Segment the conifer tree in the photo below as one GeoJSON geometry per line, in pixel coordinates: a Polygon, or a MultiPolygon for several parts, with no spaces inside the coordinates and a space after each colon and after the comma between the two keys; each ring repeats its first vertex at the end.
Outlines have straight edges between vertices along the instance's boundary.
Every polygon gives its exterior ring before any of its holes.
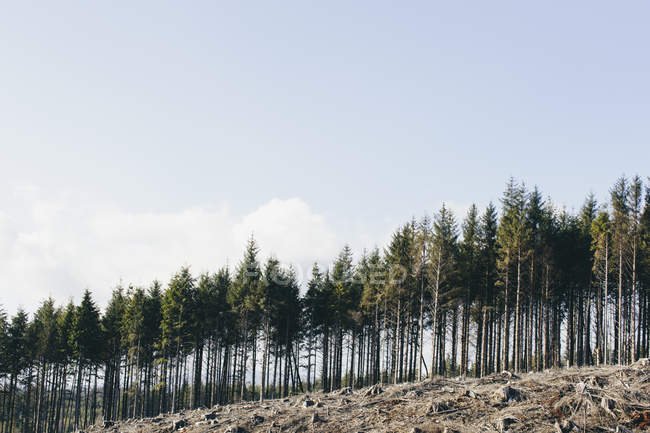
{"type": "Polygon", "coordinates": [[[480,227],[480,254],[479,265],[480,269],[481,303],[483,307],[481,311],[481,333],[480,352],[477,348],[477,354],[480,354],[480,364],[479,375],[482,376],[495,370],[495,354],[496,344],[494,336],[495,326],[494,321],[497,305],[496,295],[497,267],[497,214],[495,206],[490,202],[481,218],[480,227]]]}
{"type": "Polygon", "coordinates": [[[362,311],[368,334],[367,339],[367,343],[368,347],[366,357],[367,359],[365,384],[378,383],[381,379],[381,340],[382,328],[380,322],[383,322],[385,310],[381,308],[385,300],[386,274],[386,267],[378,248],[374,248],[369,255],[363,257],[358,266],[358,271],[362,288],[362,294],[360,307],[362,311]]]}
{"type": "MultiPolygon", "coordinates": [[[[307,289],[304,299],[304,322],[306,330],[308,356],[307,354],[307,392],[311,391],[312,387],[316,385],[316,341],[319,335],[322,335],[323,330],[324,318],[328,301],[323,299],[323,276],[317,263],[314,263],[311,271],[311,277],[307,285],[307,289]],[[315,378],[312,381],[312,372],[315,378]]],[[[264,385],[262,388],[262,396],[263,398],[264,385]]],[[[269,273],[265,269],[265,275],[269,273]]],[[[264,380],[264,373],[261,379],[264,380]]]]}
{"type": "MultiPolygon", "coordinates": [[[[458,271],[461,277],[461,301],[462,309],[461,320],[462,324],[461,329],[461,358],[459,371],[462,376],[466,376],[469,360],[470,317],[474,300],[477,295],[480,278],[479,272],[480,238],[480,230],[477,206],[473,204],[470,208],[465,219],[462,224],[462,241],[459,246],[458,267],[458,271]]],[[[480,323],[480,315],[475,322],[480,323]]]]}
{"type": "Polygon", "coordinates": [[[639,277],[641,285],[640,296],[640,317],[639,324],[641,331],[641,342],[640,357],[647,357],[650,353],[649,347],[650,331],[650,177],[648,179],[645,189],[645,196],[644,205],[639,224],[639,277]]]}
{"type": "Polygon", "coordinates": [[[6,365],[9,378],[9,389],[7,407],[6,411],[8,420],[8,431],[12,431],[14,426],[15,420],[16,402],[18,391],[18,384],[19,376],[28,363],[27,352],[27,336],[28,318],[27,314],[24,310],[20,309],[12,318],[10,322],[6,327],[6,339],[5,343],[6,357],[6,365]]]}
{"type": "Polygon", "coordinates": [[[584,279],[584,283],[578,285],[577,289],[578,297],[578,315],[577,340],[578,346],[577,361],[578,365],[593,365],[591,341],[592,305],[593,295],[592,291],[593,287],[593,258],[590,253],[593,242],[591,231],[593,223],[597,216],[597,202],[594,195],[590,194],[585,201],[580,213],[580,240],[579,245],[580,249],[579,262],[580,276],[584,279]]]}
{"type": "Polygon", "coordinates": [[[640,335],[640,329],[638,326],[637,307],[639,294],[638,289],[639,278],[638,271],[639,247],[639,228],[643,195],[643,187],[642,182],[639,176],[636,176],[631,179],[628,198],[629,204],[629,217],[630,221],[629,246],[630,250],[629,254],[630,278],[631,291],[628,309],[630,313],[629,316],[628,346],[629,352],[628,361],[636,361],[639,357],[640,335]]]}
{"type": "Polygon", "coordinates": [[[596,320],[596,351],[597,363],[603,362],[607,364],[609,361],[609,330],[611,329],[609,317],[609,274],[611,265],[609,261],[610,255],[610,245],[611,239],[609,215],[606,210],[602,209],[592,223],[591,230],[591,236],[592,240],[591,249],[593,256],[593,273],[597,287],[596,320]]]}
{"type": "Polygon", "coordinates": [[[331,282],[332,294],[329,298],[331,303],[330,306],[334,328],[335,345],[334,350],[334,374],[333,381],[334,389],[342,387],[343,371],[343,358],[344,340],[349,330],[354,333],[352,317],[350,313],[358,309],[361,292],[354,280],[354,272],[352,252],[350,247],[346,244],[339,254],[333,266],[331,277],[331,282]]]}
{"type": "Polygon", "coordinates": [[[171,362],[168,376],[171,388],[171,411],[175,412],[179,405],[183,400],[179,398],[179,391],[181,387],[183,378],[181,374],[189,339],[192,313],[191,302],[195,281],[187,267],[183,267],[171,279],[162,301],[162,343],[167,355],[171,362]]]}
{"type": "Polygon", "coordinates": [[[82,385],[82,376],[85,368],[95,366],[100,360],[100,356],[102,344],[102,337],[100,325],[100,318],[99,311],[92,298],[89,290],[85,290],[81,303],[75,310],[71,338],[71,342],[74,357],[77,363],[77,375],[75,409],[74,422],[75,430],[80,427],[82,385]]]}
{"type": "Polygon", "coordinates": [[[126,307],[122,319],[122,332],[123,344],[127,351],[128,359],[128,371],[126,391],[126,409],[130,417],[135,417],[138,406],[138,402],[140,390],[140,372],[143,349],[142,351],[143,340],[145,329],[145,309],[146,295],[144,289],[129,287],[127,294],[127,298],[126,307]]]}
{"type": "Polygon", "coordinates": [[[246,380],[248,353],[251,338],[256,346],[256,335],[259,319],[259,313],[262,306],[262,272],[257,258],[259,249],[252,235],[248,242],[244,256],[237,269],[235,277],[228,296],[228,302],[238,316],[240,334],[239,339],[241,348],[239,378],[240,399],[244,400],[246,396],[246,380]]]}
{"type": "Polygon", "coordinates": [[[163,354],[160,351],[162,334],[161,330],[162,314],[162,291],[159,281],[154,281],[150,287],[144,302],[142,338],[140,343],[141,347],[142,364],[145,369],[144,373],[145,377],[144,382],[144,399],[141,410],[141,416],[152,416],[154,412],[152,393],[154,368],[154,364],[157,358],[163,354]]]}
{"type": "Polygon", "coordinates": [[[126,300],[123,293],[123,289],[119,286],[112,291],[112,296],[101,320],[101,324],[104,342],[103,349],[104,366],[105,366],[103,390],[104,390],[104,403],[102,409],[102,415],[105,420],[112,420],[117,418],[120,386],[120,364],[123,351],[122,340],[122,320],[126,306],[126,300]]]}
{"type": "Polygon", "coordinates": [[[610,193],[613,211],[612,216],[612,235],[613,247],[616,252],[618,291],[617,289],[616,317],[614,325],[615,329],[615,354],[618,364],[622,364],[625,360],[625,338],[624,307],[623,302],[624,295],[625,263],[629,246],[627,233],[629,229],[629,205],[628,201],[629,191],[629,187],[626,177],[621,177],[616,182],[610,193]]]}
{"type": "Polygon", "coordinates": [[[507,369],[509,362],[510,316],[510,306],[511,282],[514,278],[515,298],[515,317],[513,341],[513,367],[516,371],[520,371],[521,349],[521,311],[522,285],[523,279],[522,268],[529,251],[530,229],[527,225],[526,217],[527,197],[524,186],[516,184],[513,178],[508,183],[502,199],[503,208],[497,238],[499,244],[501,273],[504,290],[504,310],[503,340],[503,370],[507,369]]]}
{"type": "Polygon", "coordinates": [[[445,300],[448,292],[454,287],[456,278],[455,265],[457,258],[457,240],[458,236],[456,220],[452,212],[443,204],[439,212],[435,215],[433,227],[433,240],[431,250],[432,299],[432,341],[433,347],[432,352],[431,375],[445,373],[446,369],[445,349],[446,327],[443,320],[445,312],[441,308],[441,300],[445,300]]]}

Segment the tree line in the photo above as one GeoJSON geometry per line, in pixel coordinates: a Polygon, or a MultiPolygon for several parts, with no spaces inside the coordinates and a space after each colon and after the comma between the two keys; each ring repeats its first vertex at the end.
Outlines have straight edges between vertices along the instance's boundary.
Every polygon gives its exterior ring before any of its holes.
{"type": "Polygon", "coordinates": [[[556,367],[629,363],[648,355],[650,291],[650,188],[637,177],[620,177],[609,191],[610,201],[600,204],[590,194],[576,213],[555,207],[536,187],[530,190],[512,178],[507,184],[498,210],[492,203],[481,212],[473,205],[460,222],[445,204],[431,217],[410,220],[397,229],[385,248],[366,251],[356,260],[347,245],[325,270],[315,263],[303,291],[293,268],[272,257],[261,264],[259,246],[251,236],[238,267],[195,276],[187,267],[181,268],[165,286],[156,280],[148,287],[117,287],[103,313],[86,290],[79,304],[56,305],[54,299],[46,299],[31,317],[22,309],[10,318],[0,311],[0,432],[66,432],[104,421],[157,416],[161,413],[246,400],[261,400],[305,392],[420,380],[437,375],[484,376],[501,370],[530,371],[556,367]]]}

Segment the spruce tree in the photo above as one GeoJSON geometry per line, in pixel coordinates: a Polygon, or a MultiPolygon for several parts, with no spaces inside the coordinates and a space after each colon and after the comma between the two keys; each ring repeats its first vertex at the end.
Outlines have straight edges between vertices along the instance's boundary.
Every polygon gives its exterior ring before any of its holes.
{"type": "Polygon", "coordinates": [[[239,375],[239,388],[241,401],[246,398],[246,382],[248,355],[251,337],[256,345],[256,333],[259,322],[259,314],[262,304],[262,272],[257,258],[259,249],[252,235],[248,242],[243,258],[237,268],[234,280],[228,295],[228,302],[238,316],[239,342],[241,349],[239,375]]]}
{"type": "Polygon", "coordinates": [[[104,369],[103,400],[102,415],[105,420],[112,420],[116,418],[118,414],[118,408],[120,385],[120,365],[123,351],[122,338],[122,320],[126,306],[126,300],[122,288],[118,286],[112,293],[112,296],[101,320],[101,325],[104,342],[103,349],[104,369]]]}
{"type": "Polygon", "coordinates": [[[617,266],[617,297],[615,321],[614,325],[615,329],[615,354],[618,364],[622,364],[625,360],[625,339],[624,300],[625,292],[624,281],[626,278],[626,273],[625,262],[627,261],[629,244],[628,233],[630,223],[629,218],[629,204],[628,200],[629,192],[628,180],[624,177],[620,177],[610,191],[611,202],[613,211],[612,214],[612,233],[613,249],[615,250],[617,266]]]}
{"type": "Polygon", "coordinates": [[[446,310],[442,308],[447,302],[449,293],[456,285],[457,276],[456,271],[457,254],[458,247],[457,243],[458,233],[457,224],[453,213],[443,204],[439,212],[435,215],[433,227],[433,239],[431,251],[432,299],[432,341],[433,347],[432,352],[431,375],[438,374],[445,374],[446,370],[445,348],[446,332],[446,326],[444,322],[446,310]]]}
{"type": "Polygon", "coordinates": [[[497,271],[497,214],[495,206],[490,202],[481,218],[480,227],[480,253],[479,266],[480,270],[481,302],[483,306],[480,312],[482,318],[480,352],[477,348],[477,353],[480,353],[480,364],[479,377],[494,371],[495,365],[495,338],[493,337],[495,328],[494,319],[497,307],[496,291],[497,271]]]}
{"type": "Polygon", "coordinates": [[[100,360],[100,356],[102,344],[102,335],[100,325],[100,318],[99,311],[93,300],[89,290],[85,290],[81,303],[75,310],[71,338],[71,342],[74,357],[77,363],[77,375],[75,409],[74,422],[75,430],[80,427],[82,384],[82,376],[85,368],[96,365],[100,360]]]}
{"type": "Polygon", "coordinates": [[[502,361],[504,370],[508,368],[509,362],[510,318],[510,297],[512,280],[514,279],[515,298],[514,302],[515,312],[515,317],[513,341],[513,368],[519,372],[521,357],[521,307],[523,275],[523,266],[529,252],[530,230],[527,224],[526,217],[527,197],[525,187],[517,184],[512,177],[507,185],[502,201],[503,208],[497,238],[499,246],[502,281],[504,289],[503,330],[503,356],[502,361]]]}
{"type": "Polygon", "coordinates": [[[27,340],[28,318],[27,314],[24,310],[20,309],[12,318],[10,322],[6,327],[6,339],[5,343],[7,371],[9,376],[9,390],[7,408],[7,431],[11,432],[14,427],[17,403],[19,379],[20,375],[29,362],[27,350],[27,340]]]}
{"type": "Polygon", "coordinates": [[[183,378],[181,374],[182,367],[185,357],[190,335],[192,313],[191,302],[195,281],[188,267],[184,267],[172,277],[164,296],[162,303],[162,340],[163,348],[170,363],[168,380],[170,380],[171,392],[170,408],[172,412],[176,411],[181,401],[179,394],[183,378]]]}
{"type": "Polygon", "coordinates": [[[609,334],[611,327],[609,317],[609,295],[610,251],[611,236],[609,215],[606,210],[602,209],[592,223],[591,230],[591,234],[592,244],[591,245],[593,268],[592,268],[596,286],[597,297],[596,310],[596,350],[597,364],[609,362],[609,334]]]}
{"type": "MultiPolygon", "coordinates": [[[[462,224],[462,241],[459,246],[458,267],[458,271],[461,277],[460,285],[461,289],[460,300],[462,308],[461,321],[461,357],[459,371],[462,376],[466,376],[469,362],[470,314],[471,316],[474,301],[478,294],[480,283],[480,270],[479,266],[480,248],[480,226],[477,205],[472,205],[469,210],[465,219],[462,224]]],[[[475,317],[475,322],[480,323],[480,315],[475,317]]]]}

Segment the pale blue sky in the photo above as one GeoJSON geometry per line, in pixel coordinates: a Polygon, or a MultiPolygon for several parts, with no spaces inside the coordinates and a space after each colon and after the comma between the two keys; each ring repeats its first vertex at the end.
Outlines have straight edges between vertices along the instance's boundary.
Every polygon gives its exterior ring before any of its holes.
{"type": "MultiPolygon", "coordinates": [[[[6,2],[0,13],[0,214],[13,225],[6,238],[18,239],[51,223],[38,210],[44,200],[71,219],[85,205],[137,214],[181,213],[188,209],[227,206],[231,215],[245,216],[274,199],[300,198],[316,216],[325,218],[329,230],[349,236],[364,230],[360,243],[380,242],[400,221],[438,209],[443,200],[460,209],[498,199],[509,175],[537,185],[561,204],[577,208],[591,189],[602,198],[620,173],[648,175],[650,120],[650,2],[382,2],[281,2],[6,2]],[[24,229],[21,215],[29,211],[34,221],[24,229]]],[[[56,269],[60,253],[39,251],[56,269]]],[[[91,285],[92,275],[80,282],[71,277],[60,285],[91,285]]],[[[38,235],[41,249],[49,235],[38,235]]],[[[47,233],[62,232],[56,224],[47,233]]],[[[64,226],[73,233],[77,223],[64,226]]]]}

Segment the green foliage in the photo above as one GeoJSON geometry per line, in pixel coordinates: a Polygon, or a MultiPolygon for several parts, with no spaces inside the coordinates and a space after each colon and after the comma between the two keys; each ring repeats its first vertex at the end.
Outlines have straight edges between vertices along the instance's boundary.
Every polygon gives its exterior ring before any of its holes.
{"type": "Polygon", "coordinates": [[[162,339],[163,347],[173,347],[173,351],[178,355],[180,349],[185,349],[190,335],[192,323],[192,300],[195,281],[190,272],[188,267],[184,267],[173,276],[164,295],[162,302],[162,339]]]}
{"type": "Polygon", "coordinates": [[[57,349],[57,358],[60,363],[65,364],[71,360],[74,354],[74,346],[70,337],[73,333],[75,318],[75,307],[71,300],[63,309],[59,315],[57,322],[58,322],[57,349]]]}
{"type": "Polygon", "coordinates": [[[81,303],[75,310],[72,329],[70,336],[70,343],[72,347],[74,357],[83,364],[89,364],[93,365],[100,362],[103,342],[100,324],[100,318],[99,311],[93,300],[89,290],[85,290],[81,303]]]}
{"type": "Polygon", "coordinates": [[[15,376],[28,364],[27,341],[28,317],[24,310],[19,309],[15,316],[13,316],[10,322],[6,327],[5,354],[6,352],[6,366],[9,372],[15,376]]]}
{"type": "Polygon", "coordinates": [[[626,177],[621,177],[616,182],[610,192],[610,198],[612,206],[612,226],[613,240],[616,244],[616,248],[626,248],[627,239],[625,235],[628,229],[629,223],[629,217],[630,209],[628,200],[629,192],[629,186],[626,177]]]}
{"type": "Polygon", "coordinates": [[[362,294],[360,306],[366,314],[371,314],[383,300],[386,294],[384,289],[387,283],[387,270],[385,261],[382,257],[378,248],[374,248],[368,256],[364,255],[361,260],[358,266],[358,271],[362,286],[362,294]]]}
{"type": "Polygon", "coordinates": [[[501,219],[497,233],[497,242],[499,247],[500,257],[500,264],[503,270],[509,266],[516,255],[526,255],[529,241],[530,243],[531,230],[527,218],[527,208],[528,202],[525,187],[515,183],[514,179],[510,179],[507,185],[506,190],[502,199],[502,210],[501,219]]]}
{"type": "Polygon", "coordinates": [[[7,349],[8,341],[7,328],[8,326],[7,321],[7,317],[5,312],[0,306],[0,379],[7,375],[8,369],[8,353],[7,349]]]}
{"type": "Polygon", "coordinates": [[[431,258],[430,263],[432,268],[431,272],[435,277],[437,281],[437,290],[441,305],[449,307],[455,304],[453,296],[460,287],[457,264],[458,258],[458,230],[456,220],[454,215],[444,204],[434,218],[433,229],[433,241],[431,251],[431,258]]]}
{"type": "Polygon", "coordinates": [[[126,308],[127,300],[124,295],[122,287],[118,287],[112,292],[112,296],[106,309],[101,321],[102,332],[105,343],[104,346],[104,359],[115,359],[121,353],[122,341],[122,322],[126,308]]]}
{"type": "Polygon", "coordinates": [[[495,284],[497,277],[497,268],[496,264],[497,256],[497,214],[496,209],[492,203],[490,203],[481,217],[480,226],[479,242],[480,248],[480,263],[482,284],[485,289],[485,297],[489,296],[495,284]]]}
{"type": "Polygon", "coordinates": [[[246,247],[243,259],[239,264],[236,271],[234,280],[227,294],[227,301],[232,306],[233,310],[239,317],[244,327],[250,329],[251,325],[255,325],[258,319],[257,315],[262,307],[263,302],[262,295],[263,288],[262,277],[262,272],[257,258],[259,249],[252,235],[246,247]]]}
{"type": "Polygon", "coordinates": [[[58,349],[60,340],[59,319],[61,312],[56,309],[54,300],[51,298],[47,298],[35,313],[32,321],[29,326],[29,340],[33,339],[33,346],[34,351],[32,355],[43,362],[50,363],[58,361],[59,357],[58,349]]]}

